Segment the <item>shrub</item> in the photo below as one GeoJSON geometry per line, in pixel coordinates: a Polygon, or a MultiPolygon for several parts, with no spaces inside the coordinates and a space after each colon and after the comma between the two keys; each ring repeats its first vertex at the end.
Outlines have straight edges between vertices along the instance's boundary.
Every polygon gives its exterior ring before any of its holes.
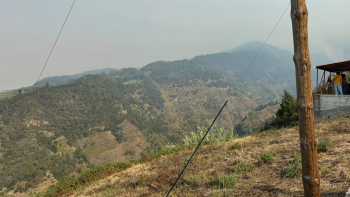
{"type": "Polygon", "coordinates": [[[117,190],[108,188],[106,188],[103,193],[103,196],[106,197],[113,197],[117,195],[118,194],[117,190]]]}
{"type": "Polygon", "coordinates": [[[346,79],[349,84],[350,82],[350,72],[347,72],[346,75],[346,79]]]}
{"type": "Polygon", "coordinates": [[[252,171],[256,168],[255,167],[253,164],[245,163],[239,163],[235,166],[234,171],[236,172],[251,171],[252,171]]]}
{"type": "Polygon", "coordinates": [[[326,93],[326,87],[328,86],[321,85],[318,87],[318,91],[315,92],[315,94],[319,94],[326,93]]]}
{"type": "Polygon", "coordinates": [[[197,188],[202,186],[208,183],[208,177],[205,173],[201,172],[197,173],[191,174],[187,174],[184,178],[185,183],[193,188],[197,188]]]}
{"type": "Polygon", "coordinates": [[[293,160],[289,162],[288,167],[285,169],[284,174],[285,172],[285,177],[290,177],[290,178],[294,177],[301,172],[302,168],[301,161],[301,157],[298,156],[293,159],[293,160]]]}
{"type": "Polygon", "coordinates": [[[329,168],[322,166],[320,168],[321,175],[329,173],[331,170],[329,168]]]}
{"type": "Polygon", "coordinates": [[[77,176],[69,177],[67,177],[59,181],[56,185],[52,185],[45,190],[34,195],[36,197],[44,197],[58,196],[65,193],[75,190],[84,184],[88,184],[95,181],[106,177],[114,173],[122,171],[130,167],[131,167],[131,163],[119,162],[120,163],[111,164],[103,165],[105,166],[96,167],[89,169],[88,169],[83,173],[77,176]]]}
{"type": "Polygon", "coordinates": [[[264,125],[260,130],[267,130],[272,127],[277,127],[277,128],[281,127],[292,126],[296,125],[298,120],[298,115],[297,102],[295,98],[285,90],[284,93],[280,106],[280,107],[276,113],[276,117],[272,120],[267,120],[264,125]]]}
{"type": "Polygon", "coordinates": [[[124,156],[130,155],[133,156],[135,155],[135,150],[127,150],[124,152],[124,156]]]}
{"type": "Polygon", "coordinates": [[[325,140],[320,140],[318,144],[317,145],[317,151],[320,152],[325,152],[329,150],[331,148],[332,148],[334,143],[328,139],[323,139],[325,140]]]}
{"type": "Polygon", "coordinates": [[[274,161],[274,156],[270,153],[264,153],[262,150],[260,156],[260,157],[263,163],[272,163],[273,159],[274,161]]]}
{"type": "Polygon", "coordinates": [[[142,175],[140,182],[141,187],[147,186],[146,185],[146,180],[147,176],[146,175],[142,175]]]}
{"type": "Polygon", "coordinates": [[[219,189],[231,188],[232,187],[236,184],[238,180],[236,176],[233,174],[225,175],[225,174],[223,175],[218,175],[215,179],[213,183],[213,185],[219,189]]]}
{"type": "Polygon", "coordinates": [[[243,146],[238,142],[236,142],[232,147],[232,149],[239,149],[243,146]]]}
{"type": "Polygon", "coordinates": [[[323,154],[321,153],[316,154],[318,155],[318,158],[323,158],[323,154]]]}
{"type": "MultiPolygon", "coordinates": [[[[232,139],[234,138],[233,131],[231,130],[227,130],[213,126],[212,128],[203,141],[203,145],[207,144],[211,144],[220,141],[232,139]]],[[[197,131],[191,133],[192,137],[190,138],[186,136],[185,137],[183,140],[186,147],[196,147],[202,139],[204,137],[205,133],[200,127],[197,127],[197,131]]]]}

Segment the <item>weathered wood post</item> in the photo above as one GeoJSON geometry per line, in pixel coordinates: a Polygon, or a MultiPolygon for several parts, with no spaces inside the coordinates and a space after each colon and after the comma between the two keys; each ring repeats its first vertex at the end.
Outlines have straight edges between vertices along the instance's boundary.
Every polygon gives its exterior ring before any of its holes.
{"type": "Polygon", "coordinates": [[[320,197],[320,174],[318,169],[317,152],[317,144],[315,134],[313,103],[311,76],[311,64],[309,55],[308,36],[308,13],[305,0],[291,0],[291,17],[293,29],[294,51],[294,55],[293,59],[295,63],[297,92],[297,100],[299,119],[299,125],[300,143],[302,162],[302,180],[304,188],[304,193],[305,197],[320,197]]]}

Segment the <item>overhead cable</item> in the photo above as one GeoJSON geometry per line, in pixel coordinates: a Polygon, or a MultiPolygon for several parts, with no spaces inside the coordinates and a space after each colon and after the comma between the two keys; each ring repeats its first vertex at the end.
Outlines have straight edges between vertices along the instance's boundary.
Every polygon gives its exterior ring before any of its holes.
{"type": "Polygon", "coordinates": [[[282,15],[279,19],[275,26],[274,26],[273,30],[272,30],[267,38],[257,53],[248,67],[245,72],[242,76],[242,78],[243,78],[256,59],[259,54],[266,43],[272,34],[279,23],[280,21],[283,17],[286,12],[291,4],[289,4],[285,10],[282,15]]]}
{"type": "Polygon", "coordinates": [[[40,74],[35,84],[33,85],[36,86],[38,82],[39,81],[42,74],[48,62],[55,47],[59,38],[64,27],[70,14],[72,10],[76,0],[74,0],[70,9],[63,24],[59,33],[53,46],[45,63],[43,69],[42,69],[40,74]]]}

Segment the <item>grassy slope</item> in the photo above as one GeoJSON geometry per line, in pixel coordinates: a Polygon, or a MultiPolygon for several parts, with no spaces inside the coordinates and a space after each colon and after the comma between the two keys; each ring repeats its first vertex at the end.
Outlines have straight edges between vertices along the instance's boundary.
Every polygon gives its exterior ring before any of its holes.
{"type": "MultiPolygon", "coordinates": [[[[241,138],[225,141],[204,146],[197,153],[170,196],[302,196],[303,192],[300,169],[296,168],[296,176],[287,177],[285,173],[293,171],[286,171],[292,160],[300,155],[298,128],[287,128],[278,130],[272,130],[241,138]],[[237,176],[237,183],[223,188],[217,184],[218,176],[237,176]],[[270,163],[264,163],[261,158],[261,152],[274,154],[274,160],[270,163]]],[[[89,184],[81,185],[74,191],[69,192],[69,196],[165,196],[178,174],[193,151],[193,148],[178,151],[174,153],[144,162],[135,163],[126,169],[89,184]]],[[[319,166],[321,174],[321,188],[322,196],[343,196],[348,188],[350,179],[349,161],[350,153],[348,142],[350,142],[350,119],[342,119],[332,122],[325,122],[316,124],[316,131],[318,142],[326,145],[326,149],[319,153],[319,166]]],[[[228,181],[234,183],[234,178],[228,181]]]]}
{"type": "Polygon", "coordinates": [[[5,93],[1,93],[0,95],[0,99],[10,98],[16,95],[16,94],[5,93]]]}

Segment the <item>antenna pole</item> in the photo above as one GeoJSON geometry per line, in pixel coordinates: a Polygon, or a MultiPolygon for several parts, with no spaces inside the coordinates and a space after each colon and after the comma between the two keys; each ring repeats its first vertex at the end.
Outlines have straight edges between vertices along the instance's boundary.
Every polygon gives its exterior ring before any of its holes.
{"type": "Polygon", "coordinates": [[[294,51],[294,55],[293,59],[295,64],[297,93],[297,101],[299,120],[299,125],[300,143],[302,162],[302,180],[304,188],[304,197],[320,197],[320,174],[318,169],[317,152],[317,145],[315,133],[314,114],[313,98],[311,80],[311,63],[309,55],[308,36],[308,13],[305,0],[291,0],[291,17],[293,29],[294,51]]]}

